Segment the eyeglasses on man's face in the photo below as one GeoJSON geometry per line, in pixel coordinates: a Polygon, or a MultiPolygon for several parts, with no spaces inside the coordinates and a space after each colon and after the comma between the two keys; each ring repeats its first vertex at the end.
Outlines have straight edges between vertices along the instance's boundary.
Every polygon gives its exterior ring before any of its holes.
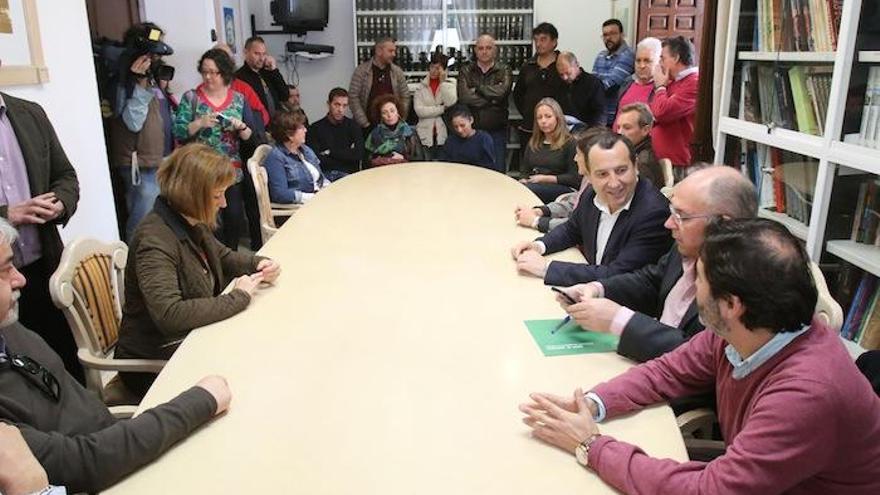
{"type": "Polygon", "coordinates": [[[690,220],[702,218],[712,218],[718,215],[712,214],[695,214],[691,215],[687,214],[683,214],[676,210],[670,203],[669,208],[670,214],[677,226],[681,227],[684,223],[690,220]]]}

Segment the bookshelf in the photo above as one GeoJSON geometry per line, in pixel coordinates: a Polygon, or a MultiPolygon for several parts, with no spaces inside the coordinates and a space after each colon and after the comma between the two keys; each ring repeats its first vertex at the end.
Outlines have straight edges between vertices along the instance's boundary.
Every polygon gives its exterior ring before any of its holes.
{"type": "MultiPolygon", "coordinates": [[[[847,314],[880,313],[880,292],[876,277],[880,276],[880,103],[880,1],[863,0],[731,0],[720,107],[724,113],[718,124],[715,161],[739,165],[759,189],[760,216],[779,221],[805,242],[809,256],[822,267],[834,295],[847,314]],[[788,211],[787,194],[779,211],[780,188],[787,192],[790,185],[776,178],[788,179],[789,166],[796,165],[803,204],[809,206],[809,216],[788,211]],[[774,6],[790,6],[794,3],[809,6],[810,17],[788,17],[789,11],[773,12],[774,6]],[[810,109],[815,122],[809,120],[810,109]]],[[[842,335],[857,339],[866,329],[864,319],[845,324],[842,335]]],[[[870,346],[879,345],[880,328],[874,328],[870,346]]]]}
{"type": "Polygon", "coordinates": [[[427,67],[431,54],[441,44],[445,53],[455,59],[449,74],[454,77],[459,65],[471,58],[475,39],[480,33],[489,33],[495,37],[499,61],[504,62],[516,73],[521,65],[532,56],[532,44],[530,35],[534,20],[533,0],[354,0],[354,30],[356,65],[370,58],[375,40],[384,36],[391,36],[397,40],[398,50],[397,64],[401,66],[410,82],[417,82],[427,74],[427,67]]]}

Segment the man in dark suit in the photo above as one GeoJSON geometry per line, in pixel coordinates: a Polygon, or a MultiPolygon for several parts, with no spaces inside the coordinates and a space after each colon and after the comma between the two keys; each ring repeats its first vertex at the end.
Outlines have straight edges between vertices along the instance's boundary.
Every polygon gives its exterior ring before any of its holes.
{"type": "Polygon", "coordinates": [[[651,360],[675,348],[703,329],[696,307],[695,263],[703,243],[706,225],[713,219],[754,217],[757,213],[756,194],[753,185],[733,167],[713,166],[694,172],[676,186],[671,201],[670,214],[665,224],[675,240],[675,246],[654,265],[649,265],[637,270],[566,289],[569,295],[581,301],[570,306],[559,297],[560,302],[581,327],[593,331],[614,333],[620,335],[618,354],[640,362],[651,360]]]}
{"type": "Polygon", "coordinates": [[[21,292],[19,320],[25,325],[36,330],[62,358],[68,371],[81,382],[85,378],[77,357],[77,347],[65,318],[52,302],[48,286],[49,279],[58,265],[64,247],[56,226],[66,224],[76,210],[79,194],[77,175],[66,155],[45,112],[38,104],[0,93],[0,195],[0,214],[19,230],[19,238],[14,246],[15,264],[30,282],[21,292]]]}
{"type": "Polygon", "coordinates": [[[580,173],[589,178],[591,185],[582,194],[577,206],[567,221],[536,240],[521,242],[514,247],[512,252],[520,273],[542,277],[547,285],[569,286],[628,272],[657,261],[670,247],[672,239],[664,224],[669,214],[668,201],[649,181],[639,179],[635,162],[635,152],[631,143],[622,135],[605,132],[595,137],[579,140],[576,158],[580,173]],[[542,255],[557,252],[577,245],[581,246],[587,264],[545,260],[542,255]]]}
{"type": "Polygon", "coordinates": [[[270,115],[274,116],[275,112],[281,108],[283,104],[287,102],[289,95],[289,89],[281,73],[278,68],[275,59],[267,51],[265,41],[260,36],[255,36],[246,40],[244,50],[245,64],[235,72],[235,77],[251,86],[270,115]]]}

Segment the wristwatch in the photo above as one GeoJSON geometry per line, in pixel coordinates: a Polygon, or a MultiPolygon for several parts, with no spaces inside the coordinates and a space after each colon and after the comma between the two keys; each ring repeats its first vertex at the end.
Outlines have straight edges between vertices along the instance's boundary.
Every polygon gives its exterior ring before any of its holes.
{"type": "Polygon", "coordinates": [[[602,434],[594,433],[578,445],[575,450],[575,456],[578,463],[585,467],[588,467],[589,454],[592,443],[602,434]]]}

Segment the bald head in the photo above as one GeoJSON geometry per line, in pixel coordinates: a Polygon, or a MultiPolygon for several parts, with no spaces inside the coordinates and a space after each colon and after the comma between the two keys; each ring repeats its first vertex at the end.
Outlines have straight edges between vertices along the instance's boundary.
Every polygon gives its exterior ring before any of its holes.
{"type": "Polygon", "coordinates": [[[475,53],[478,63],[486,67],[493,65],[497,56],[496,43],[494,37],[488,34],[482,34],[477,39],[475,45],[475,53]]]}
{"type": "Polygon", "coordinates": [[[706,209],[707,213],[733,218],[754,218],[757,214],[757,195],[753,184],[741,173],[735,168],[722,165],[714,165],[695,171],[683,180],[680,185],[692,189],[706,209]]]}
{"type": "Polygon", "coordinates": [[[570,52],[562,52],[557,56],[556,68],[562,80],[570,84],[580,75],[581,70],[576,56],[570,52]]]}

